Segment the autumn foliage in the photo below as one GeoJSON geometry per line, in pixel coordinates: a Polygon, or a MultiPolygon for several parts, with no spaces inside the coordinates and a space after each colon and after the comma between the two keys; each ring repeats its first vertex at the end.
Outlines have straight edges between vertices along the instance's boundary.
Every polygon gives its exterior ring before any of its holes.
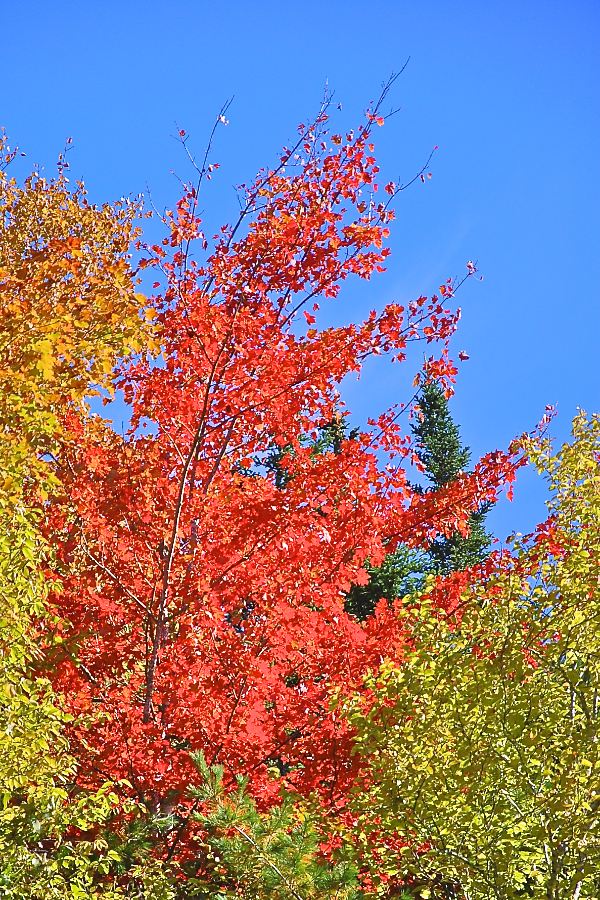
{"type": "MultiPolygon", "coordinates": [[[[50,195],[37,175],[7,205],[11,239],[0,271],[6,359],[22,374],[23,397],[37,398],[35,381],[49,381],[52,419],[36,457],[53,476],[43,495],[30,490],[50,553],[44,565],[52,582],[47,619],[38,621],[45,656],[40,665],[73,718],[66,732],[78,766],[73,790],[97,790],[108,781],[155,816],[171,816],[171,825],[156,832],[153,855],[164,860],[197,861],[196,874],[209,871],[203,827],[192,814],[202,810],[200,751],[209,766],[221,765],[226,793],[242,776],[262,812],[279,806],[283,789],[317,801],[325,815],[345,820],[350,790],[366,779],[362,756],[353,751],[353,730],[332,701],[364,690],[365,677],[386,659],[400,664],[406,652],[406,629],[395,608],[382,601],[364,624],[344,610],[344,596],[400,545],[424,547],[437,536],[466,530],[470,515],[512,482],[523,457],[519,445],[488,455],[469,473],[435,491],[415,493],[405,471],[414,451],[400,424],[411,403],[380,413],[363,430],[348,431],[339,385],[371,356],[390,356],[402,364],[411,341],[427,347],[425,367],[416,380],[435,377],[450,391],[456,371],[447,352],[458,318],[451,281],[436,294],[372,312],[364,321],[339,327],[319,327],[319,303],[335,303],[348,276],[367,279],[384,270],[395,198],[403,188],[390,182],[379,191],[372,133],[382,124],[381,99],[354,133],[329,136],[326,103],[312,123],[300,126],[298,141],[240,191],[241,215],[210,241],[199,216],[199,195],[209,171],[208,157],[165,220],[165,240],[148,246],[135,231],[129,206],[90,213],[81,187],[72,192],[60,179],[50,195]],[[81,403],[82,392],[95,383],[122,394],[131,408],[131,427],[123,436],[81,403]],[[149,298],[137,293],[136,278],[153,285],[149,298]],[[18,226],[21,207],[29,217],[28,231],[18,226]],[[128,256],[136,240],[138,260],[135,272],[128,256]]],[[[465,581],[457,576],[433,591],[436,609],[453,609],[465,581]]]]}
{"type": "MultiPolygon", "coordinates": [[[[378,563],[401,542],[416,547],[438,534],[464,528],[471,511],[513,479],[515,456],[497,453],[481,462],[472,474],[436,494],[414,495],[402,464],[411,450],[394,410],[384,413],[365,430],[343,438],[337,448],[319,453],[312,446],[322,429],[344,417],[338,384],[372,355],[390,354],[401,363],[410,340],[438,347],[425,368],[450,383],[454,372],[446,348],[458,320],[449,284],[443,297],[420,297],[406,306],[391,303],[359,324],[319,329],[318,302],[333,302],[348,275],[367,279],[384,268],[396,185],[379,192],[371,132],[381,116],[375,107],[355,134],[326,139],[327,112],[300,129],[299,141],[246,189],[239,221],[223,228],[203,260],[196,255],[207,245],[196,205],[205,170],[166,217],[168,233],[162,244],[144,247],[140,268],[155,273],[157,293],[150,298],[162,355],[140,354],[121,363],[114,380],[132,409],[131,431],[123,438],[101,421],[68,407],[63,411],[68,434],[55,468],[63,489],[46,511],[46,533],[55,551],[61,587],[53,602],[63,621],[61,643],[53,649],[54,683],[77,718],[70,739],[83,760],[80,782],[90,787],[109,779],[128,779],[134,795],[155,809],[186,816],[190,808],[189,786],[198,776],[189,752],[202,750],[210,763],[221,763],[233,785],[236,774],[249,775],[252,794],[263,804],[275,803],[280,785],[269,770],[276,769],[302,794],[320,793],[324,804],[341,806],[357,769],[347,729],[330,711],[331,695],[358,686],[366,670],[402,652],[399,630],[385,605],[364,627],[344,612],[343,597],[352,584],[365,580],[365,562],[378,563]],[[266,462],[277,451],[285,476],[279,486],[266,462]]],[[[186,837],[179,828],[173,841],[184,847],[186,837]]]]}

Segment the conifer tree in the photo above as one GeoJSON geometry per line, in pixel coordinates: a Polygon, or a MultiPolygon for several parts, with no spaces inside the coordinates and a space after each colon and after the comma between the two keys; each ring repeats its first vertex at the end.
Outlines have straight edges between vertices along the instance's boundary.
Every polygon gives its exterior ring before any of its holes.
{"type": "MultiPolygon", "coordinates": [[[[425,468],[425,474],[433,491],[441,488],[455,480],[466,470],[470,461],[470,448],[461,446],[459,428],[453,421],[448,408],[448,402],[438,382],[432,381],[424,385],[419,400],[419,404],[423,418],[412,428],[417,444],[417,454],[425,468]]],[[[433,541],[428,550],[431,563],[431,571],[437,574],[448,574],[453,571],[459,571],[484,561],[493,537],[484,529],[484,521],[491,504],[485,504],[469,518],[469,533],[465,537],[457,531],[447,538],[440,537],[433,541]]]]}
{"type": "Polygon", "coordinates": [[[327,851],[314,809],[294,795],[282,794],[282,802],[268,810],[259,810],[256,803],[246,791],[247,779],[238,778],[236,790],[224,788],[224,766],[208,766],[201,752],[191,756],[203,776],[201,787],[191,789],[198,806],[193,818],[202,824],[204,837],[196,857],[183,864],[188,876],[188,886],[197,891],[193,896],[207,900],[224,900],[231,897],[240,900],[255,900],[268,897],[273,900],[359,900],[358,868],[337,852],[327,851]]]}
{"type": "Polygon", "coordinates": [[[373,613],[378,602],[383,598],[389,601],[417,592],[424,588],[426,575],[432,571],[429,555],[422,551],[415,551],[401,544],[396,551],[387,555],[380,567],[366,566],[370,581],[364,585],[354,584],[346,596],[345,609],[362,621],[373,613]]]}
{"type": "MultiPolygon", "coordinates": [[[[484,561],[493,537],[484,529],[484,521],[491,504],[485,504],[469,518],[469,533],[465,536],[457,531],[447,537],[439,537],[431,543],[426,552],[417,551],[401,546],[386,558],[381,566],[369,570],[370,579],[367,585],[353,585],[346,599],[346,610],[362,620],[372,614],[380,598],[391,600],[423,589],[426,574],[446,575],[484,561]]],[[[424,467],[430,490],[435,491],[456,480],[468,467],[470,460],[470,449],[461,445],[459,428],[453,421],[444,392],[437,381],[430,381],[423,386],[419,400],[422,418],[412,428],[416,443],[416,453],[424,467]]],[[[427,489],[416,487],[423,493],[427,489]]]]}

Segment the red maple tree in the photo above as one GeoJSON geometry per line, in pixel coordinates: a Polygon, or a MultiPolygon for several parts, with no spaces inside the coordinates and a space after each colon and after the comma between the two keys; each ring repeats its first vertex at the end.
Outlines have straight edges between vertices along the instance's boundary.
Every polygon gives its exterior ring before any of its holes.
{"type": "MultiPolygon", "coordinates": [[[[244,190],[238,222],[222,229],[209,250],[198,212],[199,190],[210,169],[208,157],[166,221],[169,231],[162,244],[146,247],[141,266],[157,273],[151,304],[163,353],[159,361],[141,356],[124,363],[114,377],[132,410],[131,431],[123,438],[98,418],[68,412],[69,438],[57,465],[64,492],[46,508],[48,534],[54,544],[61,587],[53,603],[65,622],[53,677],[76,718],[70,738],[81,760],[80,780],[91,787],[109,779],[128,779],[135,796],[155,810],[177,812],[185,826],[192,806],[188,788],[200,779],[189,752],[202,749],[209,763],[220,762],[233,785],[237,774],[249,775],[250,790],[263,806],[277,801],[280,783],[268,774],[274,766],[301,793],[319,792],[324,804],[340,807],[361,763],[352,753],[351,733],[331,712],[331,694],[359,686],[366,670],[378,666],[383,656],[402,656],[403,640],[393,611],[383,602],[364,625],[344,611],[344,596],[352,584],[366,582],[365,563],[376,565],[401,543],[421,547],[438,534],[465,528],[471,512],[513,480],[518,451],[490,454],[469,474],[434,494],[415,494],[403,466],[412,451],[393,408],[361,431],[344,432],[339,386],[346,374],[359,372],[368,356],[387,354],[402,362],[409,342],[418,340],[437,347],[421,374],[443,378],[449,390],[455,371],[446,350],[458,320],[449,283],[438,296],[420,297],[406,306],[392,303],[359,324],[318,328],[318,301],[334,301],[348,275],[367,279],[384,269],[393,201],[401,187],[390,183],[378,194],[371,131],[382,123],[384,93],[355,133],[327,138],[327,104],[312,123],[300,126],[298,141],[244,190]],[[315,441],[324,428],[338,428],[335,446],[316,451],[315,441]]],[[[186,847],[186,827],[167,839],[167,854],[186,847]]],[[[452,602],[450,593],[440,591],[440,603],[452,602]]]]}

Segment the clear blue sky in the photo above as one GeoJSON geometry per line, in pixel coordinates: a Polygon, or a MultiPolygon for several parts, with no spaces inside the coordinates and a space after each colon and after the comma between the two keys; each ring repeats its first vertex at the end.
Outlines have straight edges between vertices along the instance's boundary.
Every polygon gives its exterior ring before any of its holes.
{"type": "MultiPolygon", "coordinates": [[[[4,79],[0,103],[0,122],[27,153],[19,172],[37,161],[50,172],[67,136],[73,136],[72,175],[84,178],[93,199],[99,201],[151,189],[157,205],[171,204],[178,193],[171,169],[188,178],[184,157],[172,137],[175,121],[189,132],[199,152],[221,102],[235,94],[228,127],[220,132],[216,157],[223,167],[206,200],[207,219],[215,225],[232,217],[236,200],[230,185],[249,180],[260,166],[270,163],[298,124],[315,112],[327,78],[343,108],[334,124],[351,128],[390,72],[411,61],[396,86],[393,101],[403,109],[376,137],[384,177],[408,179],[437,144],[430,183],[416,185],[400,199],[388,273],[371,282],[347,287],[332,318],[357,317],[391,298],[404,300],[434,290],[446,278],[464,273],[466,260],[477,259],[485,281],[465,285],[458,298],[464,314],[454,348],[467,350],[470,360],[462,364],[452,411],[475,455],[507,445],[512,436],[535,426],[548,402],[559,406],[552,433],[564,440],[577,405],[591,411],[600,410],[598,266],[599,258],[600,4],[595,0],[478,0],[397,0],[393,2],[233,2],[106,0],[0,3],[4,79]]],[[[379,365],[370,367],[360,383],[347,385],[348,404],[362,418],[406,397],[413,372],[379,365]]],[[[497,535],[528,530],[544,517],[544,488],[532,472],[519,478],[514,505],[501,503],[489,519],[497,535]]]]}

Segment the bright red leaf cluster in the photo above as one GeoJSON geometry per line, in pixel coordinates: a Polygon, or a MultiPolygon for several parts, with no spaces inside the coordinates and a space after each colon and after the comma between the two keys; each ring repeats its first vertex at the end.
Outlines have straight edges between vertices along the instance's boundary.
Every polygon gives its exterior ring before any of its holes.
{"type": "MultiPolygon", "coordinates": [[[[204,263],[194,256],[208,246],[198,213],[198,196],[207,165],[167,219],[168,238],[147,251],[142,266],[155,270],[164,289],[150,300],[162,349],[162,358],[124,362],[115,379],[133,410],[131,432],[123,439],[101,421],[69,413],[69,434],[59,465],[64,494],[47,509],[47,531],[54,542],[62,585],[53,602],[65,622],[53,678],[78,719],[71,738],[82,760],[81,777],[89,785],[126,777],[136,795],[156,809],[187,815],[191,806],[187,788],[199,778],[188,751],[202,749],[209,763],[222,762],[232,783],[240,772],[250,777],[250,789],[263,805],[276,801],[279,785],[274,768],[302,793],[319,792],[325,804],[340,806],[361,762],[351,754],[351,736],[330,710],[332,693],[359,687],[367,669],[403,652],[395,615],[384,603],[364,626],[344,611],[344,596],[351,584],[366,581],[365,562],[378,563],[401,542],[420,547],[439,534],[465,529],[469,513],[513,479],[519,451],[486,456],[471,474],[435,494],[415,495],[402,467],[411,450],[393,409],[363,431],[346,436],[335,449],[317,453],[311,443],[325,425],[341,421],[340,382],[372,355],[389,354],[402,362],[410,340],[438,345],[424,373],[444,377],[449,388],[455,370],[446,353],[459,313],[447,307],[453,290],[403,306],[391,303],[359,324],[319,329],[317,301],[336,298],[349,274],[367,279],[384,268],[395,186],[379,201],[371,131],[382,115],[376,106],[356,133],[326,141],[327,112],[300,129],[300,141],[244,190],[242,211],[236,225],[222,229],[204,263]],[[278,451],[282,476],[278,481],[266,461],[278,451]]],[[[189,846],[189,831],[176,835],[177,847],[189,846]]]]}

